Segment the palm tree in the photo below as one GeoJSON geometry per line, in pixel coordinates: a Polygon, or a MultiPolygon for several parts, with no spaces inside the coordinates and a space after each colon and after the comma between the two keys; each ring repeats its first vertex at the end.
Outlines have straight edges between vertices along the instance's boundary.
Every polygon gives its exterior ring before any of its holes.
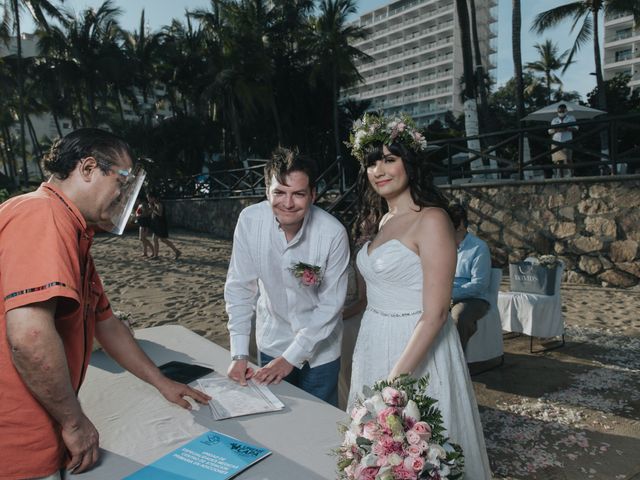
{"type": "Polygon", "coordinates": [[[576,0],[543,12],[537,15],[531,27],[535,32],[540,33],[559,24],[565,20],[572,20],[571,33],[580,24],[579,30],[564,67],[563,73],[572,62],[575,53],[591,39],[593,43],[595,70],[598,92],[598,108],[605,111],[607,107],[600,49],[599,26],[603,12],[606,16],[620,14],[633,15],[636,24],[640,24],[640,2],[636,0],[576,0]]]}
{"type": "Polygon", "coordinates": [[[113,92],[113,85],[116,85],[124,63],[124,58],[118,42],[122,32],[116,19],[120,14],[120,9],[114,7],[111,0],[107,0],[96,10],[90,8],[75,16],[66,11],[59,27],[53,27],[41,34],[39,45],[43,53],[47,58],[55,60],[64,76],[64,83],[72,91],[75,98],[76,111],[82,126],[97,126],[106,118],[110,105],[117,97],[113,92]]]}
{"type": "MultiPolygon", "coordinates": [[[[5,0],[3,5],[2,20],[2,26],[0,26],[0,34],[7,36],[11,25],[16,36],[17,56],[16,75],[16,79],[18,87],[18,109],[20,121],[20,136],[24,184],[28,186],[28,173],[26,153],[25,132],[24,103],[23,95],[22,50],[21,28],[20,17],[23,8],[27,9],[33,18],[36,24],[46,29],[49,28],[47,19],[47,15],[54,18],[62,18],[59,11],[49,0],[5,0]]],[[[65,0],[60,0],[61,3],[65,0]]]]}
{"type": "Polygon", "coordinates": [[[207,74],[214,75],[218,71],[219,62],[216,58],[219,50],[213,46],[213,41],[208,45],[203,28],[194,28],[189,15],[186,20],[186,25],[175,18],[170,25],[163,27],[159,40],[159,59],[157,69],[158,78],[166,87],[166,97],[174,115],[187,115],[194,112],[198,106],[200,97],[207,84],[211,82],[207,74]]]}
{"type": "Polygon", "coordinates": [[[352,44],[368,36],[368,31],[357,25],[349,23],[349,17],[357,12],[356,0],[322,0],[319,9],[319,15],[313,23],[314,32],[313,47],[317,61],[315,72],[315,77],[323,78],[329,84],[332,95],[332,117],[335,155],[337,159],[341,158],[341,150],[338,108],[340,89],[362,80],[355,63],[355,59],[369,59],[367,55],[352,44]]]}
{"type": "Polygon", "coordinates": [[[526,63],[525,68],[528,70],[545,75],[544,76],[547,92],[547,99],[550,104],[551,102],[552,84],[562,85],[562,80],[553,72],[565,67],[566,59],[569,54],[568,50],[559,55],[559,47],[552,40],[546,39],[544,43],[538,43],[534,45],[539,55],[539,59],[533,62],[526,63]]]}
{"type": "MultiPolygon", "coordinates": [[[[131,78],[131,82],[138,90],[142,96],[143,102],[143,113],[146,115],[150,114],[150,91],[154,83],[156,77],[156,71],[160,34],[147,34],[145,26],[145,12],[143,8],[140,18],[139,30],[132,33],[128,32],[123,32],[124,39],[123,46],[123,53],[126,59],[127,69],[126,75],[131,78]]],[[[134,100],[134,106],[138,107],[135,95],[130,95],[130,99],[134,100]]],[[[118,82],[122,85],[126,85],[126,82],[118,82]]],[[[155,94],[153,100],[155,103],[155,94]]]]}
{"type": "Polygon", "coordinates": [[[219,49],[219,56],[216,63],[217,71],[211,72],[207,91],[212,95],[217,95],[223,106],[222,111],[229,124],[234,136],[239,159],[244,160],[251,146],[245,141],[247,137],[253,138],[257,135],[250,125],[265,115],[270,115],[279,142],[282,137],[279,114],[274,96],[273,79],[274,71],[269,52],[269,38],[272,21],[272,4],[264,0],[221,1],[218,6],[214,0],[213,12],[200,10],[190,13],[191,16],[201,21],[214,54],[219,49]]]}

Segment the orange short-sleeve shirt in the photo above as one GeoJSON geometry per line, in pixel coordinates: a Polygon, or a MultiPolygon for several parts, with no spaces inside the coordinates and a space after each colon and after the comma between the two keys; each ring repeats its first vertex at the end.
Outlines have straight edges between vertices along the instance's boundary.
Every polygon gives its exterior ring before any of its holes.
{"type": "Polygon", "coordinates": [[[79,211],[61,191],[51,184],[44,182],[36,192],[13,198],[0,205],[0,479],[27,478],[47,476],[64,466],[65,450],[60,435],[60,428],[32,395],[13,365],[6,333],[6,312],[18,308],[57,297],[58,301],[55,317],[55,325],[64,345],[72,386],[78,392],[89,362],[96,322],[110,317],[112,312],[89,251],[93,237],[79,211]]]}

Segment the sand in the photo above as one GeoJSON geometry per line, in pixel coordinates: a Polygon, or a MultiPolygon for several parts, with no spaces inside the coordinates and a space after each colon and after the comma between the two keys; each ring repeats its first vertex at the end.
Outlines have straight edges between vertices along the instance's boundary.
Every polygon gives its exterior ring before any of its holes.
{"type": "MultiPolygon", "coordinates": [[[[567,334],[565,347],[542,354],[529,354],[529,337],[505,339],[505,360],[503,366],[472,377],[484,427],[488,451],[495,477],[503,479],[600,479],[605,480],[640,479],[640,289],[622,290],[563,284],[562,292],[567,334]]],[[[231,247],[230,241],[216,239],[207,234],[173,230],[171,238],[184,254],[176,261],[168,247],[160,244],[160,259],[150,259],[141,257],[142,250],[135,234],[130,232],[121,237],[101,235],[94,240],[93,255],[114,309],[129,315],[136,328],[167,324],[180,324],[228,349],[223,290],[231,247]]]]}

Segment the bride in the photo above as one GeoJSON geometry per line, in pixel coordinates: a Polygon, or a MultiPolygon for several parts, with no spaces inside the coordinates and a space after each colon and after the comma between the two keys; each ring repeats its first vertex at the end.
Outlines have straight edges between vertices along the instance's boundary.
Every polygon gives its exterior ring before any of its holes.
{"type": "MultiPolygon", "coordinates": [[[[449,315],[452,285],[456,264],[456,247],[453,228],[446,210],[447,201],[432,183],[431,178],[417,158],[427,145],[410,118],[392,119],[368,114],[355,124],[350,143],[353,155],[361,162],[360,185],[361,201],[357,237],[368,240],[357,255],[357,267],[366,284],[366,301],[363,294],[359,304],[360,309],[366,307],[354,350],[349,405],[365,386],[403,374],[419,377],[429,375],[428,394],[437,400],[449,438],[462,446],[465,457],[465,478],[471,480],[487,480],[491,477],[484,439],[475,397],[455,325],[449,315]]],[[[349,308],[351,314],[358,310],[356,306],[349,308]]]]}

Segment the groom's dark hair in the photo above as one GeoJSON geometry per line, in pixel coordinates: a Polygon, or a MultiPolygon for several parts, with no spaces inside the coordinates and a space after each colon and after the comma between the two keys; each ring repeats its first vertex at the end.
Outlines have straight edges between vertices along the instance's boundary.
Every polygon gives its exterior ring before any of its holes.
{"type": "Polygon", "coordinates": [[[299,153],[297,148],[290,149],[283,147],[278,147],[273,152],[271,158],[265,165],[264,173],[265,175],[265,183],[268,190],[272,178],[275,177],[279,183],[286,185],[286,176],[293,172],[298,171],[305,173],[308,177],[310,190],[314,190],[316,184],[317,172],[315,163],[307,157],[299,153]]]}

